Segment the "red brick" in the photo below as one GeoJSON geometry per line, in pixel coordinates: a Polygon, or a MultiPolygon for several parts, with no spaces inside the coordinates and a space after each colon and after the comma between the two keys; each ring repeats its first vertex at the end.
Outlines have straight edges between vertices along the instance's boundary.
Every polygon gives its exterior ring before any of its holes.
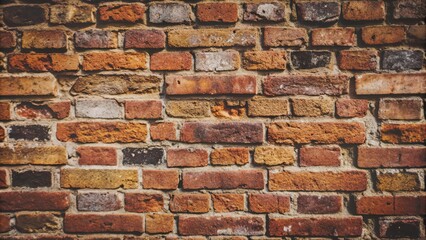
{"type": "Polygon", "coordinates": [[[348,143],[356,143],[360,144],[365,142],[365,127],[363,123],[355,122],[296,122],[293,121],[289,122],[277,122],[273,123],[268,126],[268,139],[270,142],[291,144],[300,143],[325,143],[329,144],[348,143]]]}
{"type": "Polygon", "coordinates": [[[16,36],[14,32],[8,31],[0,31],[0,49],[6,49],[15,48],[16,46],[16,36]]]}
{"type": "Polygon", "coordinates": [[[139,193],[125,193],[124,197],[125,205],[125,210],[129,212],[137,212],[141,213],[150,212],[159,212],[163,211],[164,207],[164,200],[162,195],[161,194],[139,193]]]}
{"type": "Polygon", "coordinates": [[[344,50],[339,52],[337,59],[338,59],[338,64],[340,69],[345,70],[376,70],[378,62],[377,61],[378,56],[377,55],[377,51],[375,50],[344,50]]]}
{"type": "Polygon", "coordinates": [[[63,119],[69,116],[71,106],[71,102],[67,100],[68,101],[56,101],[43,103],[31,102],[22,102],[15,107],[15,113],[19,116],[28,119],[63,119]]]}
{"type": "Polygon", "coordinates": [[[356,46],[356,39],[355,28],[351,28],[347,27],[348,28],[318,28],[312,30],[312,45],[315,46],[356,46]]]}
{"type": "Polygon", "coordinates": [[[179,216],[178,225],[178,230],[180,234],[184,236],[193,235],[202,235],[207,236],[224,235],[222,234],[231,235],[245,235],[249,236],[262,235],[264,232],[264,220],[260,217],[248,216],[232,217],[228,216],[224,217],[212,216],[179,216]]]}
{"type": "Polygon", "coordinates": [[[423,100],[419,98],[414,99],[380,99],[378,115],[379,119],[405,120],[419,120],[423,118],[422,110],[423,108],[423,100]]]}
{"type": "Polygon", "coordinates": [[[193,171],[183,172],[183,189],[192,190],[199,189],[264,189],[264,174],[262,170],[229,170],[227,171],[208,171],[210,172],[193,171]]]}
{"type": "Polygon", "coordinates": [[[229,2],[209,2],[205,3],[197,3],[196,15],[199,21],[204,22],[214,22],[233,23],[238,21],[238,4],[229,2]]]}
{"type": "Polygon", "coordinates": [[[124,48],[135,48],[158,49],[165,48],[166,35],[163,31],[154,29],[145,29],[141,30],[137,29],[139,30],[129,30],[125,32],[124,48]]]}
{"type": "Polygon", "coordinates": [[[210,206],[210,196],[207,194],[191,194],[182,193],[178,194],[174,194],[171,198],[169,207],[171,212],[178,213],[204,213],[209,212],[210,206]]]}
{"type": "Polygon", "coordinates": [[[65,214],[64,221],[64,232],[71,233],[141,233],[144,231],[144,227],[143,222],[144,220],[142,216],[134,214],[65,214]]]}
{"type": "Polygon", "coordinates": [[[359,167],[364,168],[380,168],[384,167],[386,168],[393,167],[391,168],[400,167],[410,167],[414,168],[419,167],[426,167],[426,158],[423,156],[426,156],[426,148],[422,147],[363,147],[359,147],[357,156],[358,156],[357,162],[359,167]]]}
{"type": "Polygon", "coordinates": [[[254,76],[244,75],[230,76],[232,75],[222,75],[218,76],[212,75],[196,76],[192,75],[188,76],[168,75],[170,76],[166,76],[166,94],[171,95],[186,95],[199,94],[210,95],[233,94],[256,94],[257,89],[256,86],[256,79],[254,76]]]}
{"type": "Polygon", "coordinates": [[[364,196],[356,199],[356,213],[364,215],[424,215],[426,212],[426,196],[364,196]]]}
{"type": "Polygon", "coordinates": [[[336,166],[334,167],[340,166],[340,148],[337,146],[324,147],[312,146],[305,146],[300,148],[299,155],[299,162],[300,166],[304,167],[309,166],[336,166]]]}
{"type": "Polygon", "coordinates": [[[297,199],[297,203],[298,207],[297,208],[298,213],[311,214],[322,214],[337,213],[341,211],[342,207],[342,196],[333,196],[327,195],[329,196],[317,195],[300,195],[297,199]]]}
{"type": "Polygon", "coordinates": [[[216,212],[226,212],[243,211],[245,207],[245,195],[243,194],[223,193],[219,193],[217,194],[212,194],[213,205],[215,213],[216,212]]]}
{"type": "Polygon", "coordinates": [[[381,139],[383,142],[394,143],[424,143],[426,140],[426,123],[413,123],[401,124],[383,123],[380,129],[381,135],[381,139]]]}
{"type": "Polygon", "coordinates": [[[206,150],[202,149],[168,149],[167,152],[167,166],[170,167],[198,167],[207,166],[208,162],[208,153],[206,150]]]}
{"type": "Polygon", "coordinates": [[[151,234],[166,233],[173,232],[174,224],[174,215],[172,214],[148,214],[150,215],[146,215],[146,232],[151,234]]]}
{"type": "Polygon", "coordinates": [[[220,142],[225,143],[259,143],[263,142],[263,127],[261,123],[237,122],[224,122],[220,123],[198,122],[185,122],[181,130],[181,141],[185,142],[194,143],[216,143],[220,142]]]}
{"type": "Polygon", "coordinates": [[[10,103],[6,102],[0,102],[0,121],[6,121],[11,119],[11,115],[10,111],[11,107],[10,108],[10,103]]]}
{"type": "Polygon", "coordinates": [[[254,212],[255,213],[284,213],[289,211],[290,209],[290,196],[271,194],[250,194],[248,198],[250,211],[254,212]]]}
{"type": "Polygon", "coordinates": [[[1,142],[5,140],[6,136],[6,132],[4,128],[2,127],[0,127],[0,140],[1,142]]]}
{"type": "Polygon", "coordinates": [[[350,21],[364,21],[385,20],[385,5],[383,1],[350,1],[348,2],[344,2],[342,6],[342,11],[343,19],[350,21]]]}
{"type": "Polygon", "coordinates": [[[7,188],[10,184],[9,179],[9,175],[7,170],[5,169],[0,169],[0,189],[5,188],[7,188]]]}
{"type": "Polygon", "coordinates": [[[150,125],[150,131],[151,139],[155,141],[162,141],[166,140],[175,141],[177,140],[176,131],[177,133],[177,128],[175,123],[171,122],[161,122],[159,123],[155,123],[150,125]]]}
{"type": "Polygon", "coordinates": [[[0,192],[0,211],[58,211],[62,211],[67,210],[70,204],[69,199],[69,192],[54,192],[36,191],[32,192],[28,191],[15,191],[13,192],[0,192]]]}
{"type": "Polygon", "coordinates": [[[287,62],[286,61],[286,51],[278,51],[272,50],[274,51],[250,51],[244,52],[243,57],[243,67],[248,70],[285,70],[287,62]]]}
{"type": "Polygon", "coordinates": [[[95,53],[88,53],[83,55],[83,70],[87,71],[114,70],[130,70],[147,69],[147,53],[127,52],[97,52],[95,53]]]}
{"type": "Polygon", "coordinates": [[[362,29],[362,33],[361,37],[363,42],[369,45],[373,45],[392,44],[403,42],[406,38],[405,28],[402,26],[369,26],[367,27],[363,27],[362,29]]]}
{"type": "Polygon", "coordinates": [[[127,22],[131,23],[142,22],[144,21],[145,9],[145,5],[137,3],[133,3],[131,4],[116,4],[102,5],[98,8],[99,20],[105,22],[127,22]]]}
{"type": "Polygon", "coordinates": [[[147,169],[143,169],[142,173],[143,181],[143,187],[146,189],[156,189],[169,190],[173,190],[178,188],[179,180],[179,174],[178,170],[161,170],[147,169]]]}
{"type": "Polygon", "coordinates": [[[356,117],[365,117],[369,108],[369,104],[368,100],[358,99],[338,99],[336,102],[336,112],[339,117],[349,118],[356,117]]]}
{"type": "Polygon", "coordinates": [[[388,94],[422,94],[426,93],[426,88],[424,87],[426,83],[426,73],[414,73],[388,74],[382,73],[380,74],[369,74],[357,75],[355,83],[355,88],[356,94],[361,95],[369,95],[373,94],[377,95],[388,94]]]}
{"type": "Polygon", "coordinates": [[[341,217],[337,218],[323,217],[318,218],[271,218],[269,221],[269,226],[268,231],[271,236],[283,236],[328,237],[360,237],[363,229],[363,222],[361,217],[341,217]]]}
{"type": "Polygon", "coordinates": [[[234,165],[232,164],[240,165],[244,165],[248,163],[250,155],[249,154],[249,150],[246,148],[240,148],[234,147],[236,148],[225,148],[215,149],[212,151],[210,156],[212,165],[234,165]]]}
{"type": "Polygon", "coordinates": [[[367,187],[367,177],[366,172],[358,171],[351,171],[333,172],[329,171],[325,172],[310,172],[302,171],[298,172],[282,171],[284,172],[270,173],[269,176],[269,190],[274,191],[279,191],[283,190],[290,191],[346,191],[350,192],[357,191],[364,191],[367,187]]]}
{"type": "Polygon", "coordinates": [[[265,46],[269,47],[290,46],[300,46],[306,44],[308,41],[308,37],[306,29],[302,28],[287,28],[269,27],[265,27],[264,32],[264,39],[263,39],[265,46]]]}
{"type": "Polygon", "coordinates": [[[79,164],[82,165],[109,165],[113,166],[117,165],[117,153],[115,148],[111,147],[104,147],[84,146],[79,146],[76,151],[79,156],[79,164]]]}
{"type": "Polygon", "coordinates": [[[12,54],[8,56],[8,67],[9,71],[14,72],[45,72],[50,71],[54,72],[71,71],[75,71],[79,70],[79,62],[78,55],[74,54],[48,53],[21,53],[17,54],[12,54]]]}
{"type": "Polygon", "coordinates": [[[43,50],[47,49],[56,50],[63,50],[67,48],[67,36],[65,32],[60,30],[30,30],[28,31],[23,31],[22,40],[22,48],[24,49],[43,50]]]}
{"type": "Polygon", "coordinates": [[[8,215],[4,214],[0,214],[0,233],[2,233],[7,232],[11,230],[10,221],[10,217],[8,215]]]}
{"type": "Polygon", "coordinates": [[[394,202],[395,206],[394,207],[395,215],[425,215],[426,213],[426,196],[394,196],[394,202]]]}
{"type": "Polygon", "coordinates": [[[154,71],[172,71],[187,70],[191,70],[193,64],[192,55],[188,52],[158,52],[160,53],[155,53],[151,55],[150,64],[150,69],[154,71]]]}
{"type": "Polygon", "coordinates": [[[125,113],[126,119],[158,119],[162,118],[162,101],[160,100],[129,100],[125,101],[125,113]]]}

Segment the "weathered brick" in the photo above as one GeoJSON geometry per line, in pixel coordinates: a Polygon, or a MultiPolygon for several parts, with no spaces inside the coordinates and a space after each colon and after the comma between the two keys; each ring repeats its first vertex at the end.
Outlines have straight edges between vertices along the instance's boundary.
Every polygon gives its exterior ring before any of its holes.
{"type": "Polygon", "coordinates": [[[350,21],[376,21],[385,19],[385,5],[383,1],[367,1],[347,1],[342,4],[342,13],[343,19],[350,21]]]}
{"type": "Polygon", "coordinates": [[[198,101],[191,101],[187,100],[183,101],[175,101],[171,100],[173,101],[168,101],[166,107],[166,113],[170,116],[174,117],[191,118],[195,118],[206,117],[210,116],[210,105],[208,101],[196,100],[198,101]]]}
{"type": "Polygon", "coordinates": [[[57,124],[57,132],[56,136],[59,141],[68,141],[85,143],[100,142],[108,143],[117,142],[145,142],[147,135],[147,126],[145,123],[131,122],[62,122],[57,124]]]}
{"type": "Polygon", "coordinates": [[[226,212],[243,211],[245,207],[245,197],[243,194],[225,193],[218,193],[216,194],[212,194],[213,207],[215,212],[226,212]]]}
{"type": "Polygon", "coordinates": [[[178,223],[178,230],[180,234],[184,236],[191,235],[202,235],[206,236],[219,235],[245,235],[249,236],[262,235],[265,230],[264,227],[264,222],[263,218],[255,216],[239,216],[234,217],[228,216],[224,217],[214,216],[179,216],[178,223]]]}
{"type": "Polygon", "coordinates": [[[71,168],[65,168],[61,170],[61,176],[60,183],[62,188],[79,188],[102,189],[115,189],[119,188],[130,189],[138,187],[138,174],[137,170],[133,169],[93,169],[71,168]]]}
{"type": "Polygon", "coordinates": [[[285,195],[267,194],[250,194],[248,197],[249,207],[250,211],[251,211],[255,213],[285,213],[289,211],[290,209],[290,197],[285,195]]]}
{"type": "Polygon", "coordinates": [[[116,166],[117,164],[117,151],[115,148],[111,147],[106,147],[84,146],[79,146],[76,151],[79,157],[78,160],[78,164],[83,165],[103,165],[116,166]]]}
{"type": "Polygon", "coordinates": [[[57,5],[52,5],[50,8],[50,23],[57,24],[71,24],[92,23],[96,22],[95,14],[96,8],[91,5],[73,5],[69,4],[65,5],[59,4],[57,5]]]}
{"type": "Polygon", "coordinates": [[[14,5],[16,6],[11,6],[3,8],[3,19],[6,24],[12,26],[22,26],[33,25],[42,23],[46,21],[46,9],[39,5],[14,5]]]}
{"type": "Polygon", "coordinates": [[[229,75],[213,76],[205,75],[201,76],[195,75],[186,76],[178,75],[167,75],[166,78],[166,94],[171,95],[180,95],[203,94],[211,95],[232,94],[255,94],[257,90],[256,85],[256,77],[249,75],[241,75],[233,76],[229,75]]]}
{"type": "Polygon", "coordinates": [[[167,140],[174,141],[178,140],[176,135],[177,131],[177,127],[175,123],[171,122],[158,122],[160,123],[151,124],[150,127],[150,135],[152,140],[157,141],[162,141],[167,140]]]}
{"type": "Polygon", "coordinates": [[[169,2],[165,3],[159,2],[154,3],[150,4],[149,11],[149,22],[158,24],[162,23],[174,24],[187,23],[191,22],[191,14],[192,10],[189,4],[177,2],[169,2]]]}
{"type": "Polygon", "coordinates": [[[363,221],[361,217],[319,217],[315,218],[271,218],[269,221],[269,226],[268,231],[271,236],[289,236],[324,237],[360,237],[363,231],[363,221]]]}
{"type": "Polygon", "coordinates": [[[20,191],[6,192],[2,191],[0,194],[0,211],[8,211],[6,212],[15,211],[62,211],[67,210],[70,204],[69,199],[69,192],[57,192],[35,191],[20,191]]]}
{"type": "Polygon", "coordinates": [[[116,194],[112,193],[104,193],[90,192],[86,192],[84,193],[79,193],[77,197],[77,209],[80,211],[113,211],[117,210],[121,208],[121,202],[116,194]]]}
{"type": "Polygon", "coordinates": [[[369,104],[368,100],[360,99],[338,99],[336,102],[336,114],[340,117],[348,118],[357,117],[365,117],[369,108],[369,104]]]}
{"type": "Polygon", "coordinates": [[[334,100],[330,98],[322,97],[318,97],[320,98],[291,98],[292,107],[293,109],[293,113],[295,116],[308,117],[313,117],[327,115],[332,116],[334,111],[334,100]]]}
{"type": "Polygon", "coordinates": [[[51,172],[47,171],[37,171],[29,170],[27,171],[12,171],[12,186],[19,187],[27,187],[31,188],[46,187],[51,187],[52,183],[52,176],[51,172]]]}
{"type": "Polygon", "coordinates": [[[381,139],[383,142],[394,143],[394,144],[399,143],[424,143],[426,139],[426,123],[413,123],[401,124],[383,123],[380,129],[381,135],[381,139]]]}
{"type": "Polygon", "coordinates": [[[426,196],[362,196],[356,200],[356,213],[364,215],[421,215],[426,213],[426,208],[425,204],[426,196]]]}
{"type": "Polygon", "coordinates": [[[308,36],[307,32],[305,28],[289,28],[269,27],[265,27],[263,37],[265,38],[263,39],[265,46],[271,47],[290,46],[300,46],[306,44],[308,41],[308,36]]]}
{"type": "Polygon", "coordinates": [[[356,39],[355,28],[349,27],[344,28],[338,27],[333,28],[317,28],[312,30],[312,45],[315,46],[356,46],[356,39]]]}
{"type": "Polygon", "coordinates": [[[364,168],[380,168],[384,167],[386,168],[393,167],[391,168],[400,167],[413,167],[413,168],[426,166],[426,160],[424,157],[426,154],[426,148],[422,147],[381,147],[383,148],[375,147],[359,147],[357,156],[358,156],[357,162],[359,167],[364,168]]]}
{"type": "Polygon", "coordinates": [[[10,126],[9,127],[9,138],[12,139],[18,140],[39,141],[46,141],[50,140],[50,129],[48,126],[40,125],[12,125],[10,126]]]}
{"type": "Polygon", "coordinates": [[[112,99],[77,99],[75,102],[75,116],[81,118],[101,118],[108,119],[121,118],[123,117],[122,108],[120,104],[116,100],[112,99]]]}
{"type": "Polygon", "coordinates": [[[393,2],[393,8],[394,6],[393,17],[396,19],[424,19],[426,16],[426,4],[424,1],[420,0],[398,0],[393,2]]]}
{"type": "Polygon", "coordinates": [[[261,123],[237,122],[224,122],[220,123],[198,122],[185,122],[181,130],[181,141],[191,143],[219,143],[217,142],[226,143],[263,143],[263,126],[261,123]]]}
{"type": "Polygon", "coordinates": [[[201,22],[212,22],[221,23],[219,22],[228,23],[233,23],[238,21],[238,4],[230,2],[208,2],[204,3],[198,3],[197,6],[196,13],[197,19],[201,22]]]}
{"type": "Polygon", "coordinates": [[[164,154],[164,150],[161,148],[133,148],[129,147],[123,149],[123,165],[158,165],[162,163],[163,162],[164,154]]]}
{"type": "Polygon", "coordinates": [[[131,212],[137,212],[141,213],[146,212],[159,212],[163,210],[164,206],[164,202],[163,195],[159,194],[141,193],[125,193],[125,210],[131,212]]]}
{"type": "Polygon", "coordinates": [[[4,30],[0,31],[0,49],[8,49],[15,48],[16,46],[16,36],[14,32],[10,31],[2,31],[4,30]]]}
{"type": "Polygon", "coordinates": [[[426,25],[410,25],[407,31],[408,37],[409,35],[410,40],[414,41],[418,41],[421,42],[425,40],[426,40],[426,25]]]}
{"type": "Polygon", "coordinates": [[[183,189],[189,190],[202,189],[264,189],[264,176],[263,171],[259,170],[241,170],[233,171],[230,170],[226,171],[215,171],[203,172],[199,171],[183,172],[183,189]]]}
{"type": "Polygon", "coordinates": [[[379,236],[383,238],[392,238],[396,239],[401,238],[419,238],[421,233],[420,227],[422,223],[417,219],[408,218],[398,219],[383,219],[383,218],[379,220],[379,236]]]}
{"type": "Polygon", "coordinates": [[[27,75],[23,76],[11,75],[0,75],[0,96],[56,96],[58,91],[58,87],[56,83],[56,79],[51,75],[37,75],[31,76],[27,75]]]}
{"type": "Polygon", "coordinates": [[[88,75],[90,76],[79,77],[74,84],[72,88],[72,92],[86,94],[100,95],[105,94],[111,95],[128,94],[138,94],[159,93],[161,80],[160,76],[152,75],[88,75]]]}
{"type": "Polygon", "coordinates": [[[265,117],[269,117],[284,116],[289,115],[289,103],[287,99],[277,98],[266,98],[256,97],[248,101],[248,115],[254,117],[260,116],[265,117]]]}
{"type": "Polygon", "coordinates": [[[248,70],[286,70],[286,51],[247,51],[249,52],[244,52],[243,57],[243,67],[248,70]]]}
{"type": "Polygon", "coordinates": [[[268,126],[268,139],[270,142],[291,144],[298,143],[349,143],[360,144],[365,142],[365,127],[363,123],[355,122],[313,122],[307,123],[290,121],[292,122],[279,122],[273,123],[268,126]]]}
{"type": "Polygon", "coordinates": [[[20,117],[28,119],[63,119],[69,116],[71,106],[71,102],[67,100],[63,101],[54,101],[41,103],[37,102],[22,102],[15,107],[15,113],[20,117]]]}
{"type": "Polygon", "coordinates": [[[71,233],[142,233],[144,230],[144,221],[143,216],[138,215],[134,214],[75,214],[69,213],[65,214],[64,221],[64,232],[71,233]]]}
{"type": "Polygon", "coordinates": [[[75,33],[74,36],[75,45],[77,48],[86,49],[104,49],[117,48],[118,44],[118,40],[116,32],[100,30],[89,30],[87,31],[80,31],[75,33]]]}
{"type": "Polygon", "coordinates": [[[151,234],[166,233],[173,232],[174,224],[174,215],[172,214],[148,214],[150,215],[146,215],[146,232],[151,234]]]}
{"type": "Polygon", "coordinates": [[[344,51],[340,51],[337,57],[339,68],[345,70],[375,70],[377,67],[377,58],[378,58],[376,50],[342,50],[344,51]]]}
{"type": "Polygon", "coordinates": [[[208,162],[208,153],[206,150],[202,149],[168,149],[167,152],[167,166],[170,167],[198,167],[207,166],[208,162]]]}
{"type": "Polygon", "coordinates": [[[402,26],[368,26],[362,28],[362,33],[361,37],[363,42],[369,45],[395,44],[398,43],[403,42],[406,38],[405,28],[402,26]]]}
{"type": "Polygon", "coordinates": [[[239,69],[240,65],[240,57],[238,52],[233,50],[226,50],[228,51],[214,52],[195,52],[195,71],[230,71],[239,69]]]}
{"type": "Polygon", "coordinates": [[[181,194],[176,194],[172,195],[170,202],[170,206],[169,207],[171,212],[178,213],[205,213],[209,211],[210,202],[210,198],[209,194],[203,194],[183,193],[179,193],[181,194]]]}
{"type": "Polygon", "coordinates": [[[295,51],[291,52],[291,58],[292,66],[296,69],[308,69],[324,67],[328,67],[330,63],[331,57],[331,53],[326,51],[295,51]]]}
{"type": "Polygon", "coordinates": [[[5,165],[22,165],[26,164],[39,165],[58,165],[67,164],[67,156],[66,149],[61,146],[46,146],[30,147],[16,146],[12,148],[6,147],[0,147],[0,164],[5,165]]]}
{"type": "MultiPolygon", "coordinates": [[[[0,169],[0,189],[7,188],[9,187],[10,183],[9,171],[6,169],[0,169]]],[[[0,220],[2,216],[0,214],[0,220]]],[[[0,225],[1,227],[1,223],[0,225]]]]}
{"type": "Polygon", "coordinates": [[[378,115],[379,119],[407,120],[419,120],[423,118],[422,110],[423,108],[423,103],[422,99],[418,98],[406,99],[393,99],[386,98],[380,99],[378,115]]]}
{"type": "Polygon", "coordinates": [[[149,48],[158,49],[165,48],[166,35],[163,31],[155,29],[136,29],[134,30],[129,30],[125,32],[125,35],[124,48],[149,48]]]}
{"type": "Polygon", "coordinates": [[[341,211],[342,207],[342,197],[335,195],[325,195],[327,196],[319,195],[300,195],[297,199],[297,205],[298,205],[297,209],[298,213],[311,214],[324,214],[337,213],[341,211]]]}
{"type": "Polygon", "coordinates": [[[277,22],[284,21],[285,19],[285,8],[283,4],[276,2],[271,2],[269,3],[245,3],[244,6],[244,13],[243,17],[245,21],[270,21],[277,22]]]}
{"type": "Polygon", "coordinates": [[[61,220],[57,214],[49,213],[20,213],[16,215],[16,228],[19,232],[30,233],[34,233],[53,232],[61,229],[61,220]]]}
{"type": "Polygon", "coordinates": [[[215,149],[212,151],[210,156],[212,165],[244,165],[248,163],[249,159],[249,150],[246,148],[240,148],[234,147],[236,148],[223,148],[215,149]]]}
{"type": "Polygon", "coordinates": [[[172,30],[168,32],[168,42],[169,46],[174,47],[184,48],[207,47],[230,47],[235,46],[248,47],[256,45],[256,40],[258,37],[258,32],[254,29],[187,29],[180,29],[178,30],[172,30]]]}
{"type": "Polygon", "coordinates": [[[301,2],[296,4],[297,10],[298,20],[306,22],[323,22],[327,23],[330,22],[334,22],[338,20],[340,15],[340,4],[337,2],[301,2]]]}
{"type": "Polygon", "coordinates": [[[30,30],[28,31],[23,31],[22,40],[22,48],[25,49],[40,50],[49,49],[53,50],[66,49],[67,47],[67,37],[65,32],[60,30],[30,30]]]}
{"type": "Polygon", "coordinates": [[[398,173],[378,173],[377,176],[376,188],[380,191],[387,191],[391,192],[402,191],[416,191],[420,190],[420,184],[419,177],[416,173],[400,172],[398,173]]]}
{"type": "Polygon", "coordinates": [[[360,75],[356,77],[355,86],[356,94],[361,95],[366,95],[373,94],[377,95],[388,94],[422,94],[426,93],[426,73],[398,74],[386,74],[383,73],[379,74],[366,74],[360,75]]]}
{"type": "Polygon", "coordinates": [[[270,173],[269,176],[269,190],[274,191],[286,190],[287,191],[345,191],[349,192],[358,191],[364,191],[367,187],[367,177],[366,172],[358,171],[351,171],[333,172],[329,171],[325,172],[298,172],[282,171],[284,172],[270,173]]]}
{"type": "Polygon", "coordinates": [[[143,181],[143,187],[146,189],[156,189],[169,190],[173,190],[178,188],[179,180],[179,171],[177,170],[167,170],[147,169],[143,169],[142,173],[143,181]]]}
{"type": "Polygon", "coordinates": [[[286,95],[333,95],[337,96],[348,92],[349,76],[345,75],[321,75],[316,75],[271,75],[265,78],[264,83],[264,93],[269,96],[286,95]]]}
{"type": "Polygon", "coordinates": [[[82,63],[83,70],[88,71],[113,70],[122,70],[126,69],[128,70],[147,69],[147,62],[148,54],[144,53],[128,52],[123,53],[119,52],[99,52],[95,53],[88,53],[83,55],[83,65],[82,63]]]}
{"type": "Polygon", "coordinates": [[[293,165],[295,161],[294,151],[294,147],[275,147],[265,146],[255,147],[254,157],[254,161],[256,164],[272,166],[275,165],[293,165]]]}
{"type": "Polygon", "coordinates": [[[9,231],[11,230],[10,221],[10,217],[8,215],[4,214],[0,214],[0,233],[10,232],[9,231]]]}
{"type": "Polygon", "coordinates": [[[6,137],[6,130],[2,127],[0,127],[0,141],[4,141],[6,137]]]}
{"type": "Polygon", "coordinates": [[[145,13],[145,5],[138,3],[122,4],[118,3],[116,4],[101,5],[98,9],[99,20],[103,22],[126,22],[130,23],[143,22],[145,13]]]}
{"type": "Polygon", "coordinates": [[[381,65],[383,69],[401,71],[412,69],[418,70],[423,67],[423,59],[424,53],[420,50],[386,50],[382,52],[382,60],[381,65]]]}
{"type": "Polygon", "coordinates": [[[245,101],[228,101],[224,100],[226,101],[216,101],[212,103],[211,110],[212,114],[216,117],[219,118],[238,119],[246,115],[246,111],[245,106],[246,105],[245,101]]]}
{"type": "Polygon", "coordinates": [[[187,70],[191,70],[193,64],[192,55],[188,52],[158,52],[160,53],[155,53],[151,55],[150,64],[150,69],[156,71],[172,71],[187,70]]]}
{"type": "Polygon", "coordinates": [[[125,113],[126,119],[157,119],[162,118],[162,101],[160,100],[129,100],[125,101],[125,113]]]}
{"type": "Polygon", "coordinates": [[[14,72],[42,72],[51,71],[55,72],[70,71],[77,71],[79,68],[79,64],[78,55],[74,54],[44,53],[20,53],[16,54],[12,54],[8,56],[8,67],[9,71],[14,72]]]}
{"type": "Polygon", "coordinates": [[[333,166],[337,167],[340,166],[340,148],[337,146],[322,147],[314,146],[302,146],[299,151],[299,163],[301,167],[314,166],[333,166]]]}

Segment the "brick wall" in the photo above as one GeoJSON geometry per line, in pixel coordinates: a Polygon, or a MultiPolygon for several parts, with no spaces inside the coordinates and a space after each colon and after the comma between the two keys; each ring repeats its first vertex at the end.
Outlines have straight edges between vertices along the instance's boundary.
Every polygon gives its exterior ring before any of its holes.
{"type": "Polygon", "coordinates": [[[332,239],[425,238],[425,226],[421,216],[426,214],[425,174],[426,160],[426,127],[423,96],[426,92],[426,75],[424,60],[426,4],[424,0],[266,1],[189,1],[3,0],[0,7],[0,239],[194,239],[235,240],[280,238],[293,239],[332,239]]]}

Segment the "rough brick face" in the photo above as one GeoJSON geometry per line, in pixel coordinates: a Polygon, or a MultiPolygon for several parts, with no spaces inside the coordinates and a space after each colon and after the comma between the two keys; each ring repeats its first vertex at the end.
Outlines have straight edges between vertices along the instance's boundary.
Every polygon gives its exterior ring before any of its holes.
{"type": "Polygon", "coordinates": [[[356,44],[355,28],[324,28],[322,29],[313,29],[312,32],[312,45],[315,46],[355,46],[356,44]]]}
{"type": "Polygon", "coordinates": [[[76,47],[84,49],[103,49],[116,48],[118,45],[117,34],[113,32],[109,31],[97,30],[90,30],[86,31],[76,32],[74,36],[75,40],[75,43],[76,47]]]}
{"type": "Polygon", "coordinates": [[[264,28],[264,44],[269,47],[288,46],[300,46],[306,43],[308,40],[307,30],[303,28],[285,28],[269,27],[264,28]]]}
{"type": "Polygon", "coordinates": [[[286,66],[286,55],[285,51],[252,51],[250,52],[245,52],[243,56],[243,67],[248,70],[285,70],[286,66]]]}
{"type": "Polygon", "coordinates": [[[375,70],[377,66],[377,51],[373,50],[343,50],[345,51],[340,51],[338,57],[338,62],[340,69],[347,70],[375,70]]]}
{"type": "Polygon", "coordinates": [[[8,60],[8,69],[12,72],[45,72],[50,71],[54,72],[71,71],[75,71],[79,69],[79,64],[78,55],[72,54],[66,54],[52,53],[48,54],[42,53],[28,53],[30,54],[25,53],[23,54],[17,54],[9,55],[8,60]]]}
{"type": "Polygon", "coordinates": [[[170,201],[170,205],[169,207],[171,212],[186,213],[205,213],[209,211],[210,199],[209,201],[210,198],[208,194],[176,194],[174,195],[173,195],[170,201]]]}
{"type": "Polygon", "coordinates": [[[363,27],[362,29],[362,33],[361,37],[363,42],[369,45],[373,45],[392,44],[398,43],[404,41],[406,37],[406,35],[404,27],[400,26],[370,26],[368,27],[363,27]]]}
{"type": "Polygon", "coordinates": [[[125,38],[124,47],[127,48],[151,48],[156,49],[160,48],[160,49],[165,47],[165,39],[166,37],[164,32],[160,30],[152,29],[154,30],[129,30],[125,32],[125,38]]]}
{"type": "Polygon", "coordinates": [[[25,26],[43,23],[46,21],[46,15],[47,10],[41,6],[35,5],[17,5],[13,6],[5,7],[3,11],[3,17],[4,21],[7,25],[14,26],[25,26]]]}
{"type": "Polygon", "coordinates": [[[185,172],[182,177],[183,181],[183,188],[186,189],[236,189],[240,188],[245,189],[263,189],[264,187],[263,172],[259,170],[240,170],[242,171],[205,172],[185,172]]]}
{"type": "Polygon", "coordinates": [[[138,215],[132,214],[66,214],[64,220],[64,231],[70,233],[132,233],[136,232],[140,233],[144,231],[143,222],[143,217],[138,215]]]}
{"type": "Polygon", "coordinates": [[[69,192],[53,192],[37,191],[38,192],[23,191],[3,192],[0,193],[0,211],[62,211],[68,209],[69,205],[69,192]]]}
{"type": "Polygon", "coordinates": [[[53,50],[64,49],[67,47],[67,43],[66,36],[65,32],[58,30],[41,30],[37,31],[33,30],[31,31],[24,31],[22,37],[22,48],[27,49],[33,49],[38,50],[51,49],[53,50]]]}
{"type": "Polygon", "coordinates": [[[73,5],[55,5],[50,7],[50,23],[57,24],[81,24],[94,23],[96,22],[95,18],[95,14],[96,8],[90,5],[73,5]]]}
{"type": "Polygon", "coordinates": [[[217,2],[219,3],[201,3],[197,4],[197,9],[196,14],[198,19],[202,22],[217,22],[232,23],[238,21],[238,5],[235,3],[223,3],[217,2]]]}
{"type": "Polygon", "coordinates": [[[151,54],[150,65],[150,69],[156,71],[169,71],[190,70],[192,67],[192,55],[188,52],[175,52],[163,53],[159,52],[161,53],[156,53],[152,55],[151,54]]]}
{"type": "Polygon", "coordinates": [[[117,52],[113,53],[104,53],[99,52],[97,53],[91,53],[85,54],[83,58],[83,62],[82,66],[84,70],[89,71],[112,70],[117,70],[126,69],[131,70],[142,69],[146,69],[147,58],[147,54],[143,53],[121,53],[117,52]]]}
{"type": "Polygon", "coordinates": [[[426,74],[422,73],[404,74],[365,74],[357,76],[356,81],[356,85],[355,90],[358,95],[368,95],[375,94],[379,95],[386,94],[422,94],[426,93],[426,89],[424,85],[426,81],[425,78],[426,74]]]}
{"type": "Polygon", "coordinates": [[[309,22],[334,22],[339,19],[340,11],[340,4],[337,2],[302,2],[296,4],[297,8],[297,13],[299,20],[309,22]]]}
{"type": "Polygon", "coordinates": [[[349,1],[343,3],[342,8],[342,12],[344,20],[353,21],[369,21],[384,20],[385,16],[385,3],[382,1],[349,1]]]}
{"type": "Polygon", "coordinates": [[[103,5],[98,8],[99,21],[107,22],[123,22],[134,23],[143,21],[144,18],[145,6],[137,3],[131,4],[120,4],[103,5]]]}

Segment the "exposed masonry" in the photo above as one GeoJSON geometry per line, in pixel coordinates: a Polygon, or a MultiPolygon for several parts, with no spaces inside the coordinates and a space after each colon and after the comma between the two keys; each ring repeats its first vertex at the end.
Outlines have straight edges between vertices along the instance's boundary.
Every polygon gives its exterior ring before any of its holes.
{"type": "Polygon", "coordinates": [[[426,92],[426,75],[424,60],[426,4],[424,0],[381,0],[189,1],[3,0],[0,8],[0,239],[211,239],[216,240],[283,239],[424,239],[426,206],[425,181],[426,153],[426,127],[423,96],[426,92]]]}

